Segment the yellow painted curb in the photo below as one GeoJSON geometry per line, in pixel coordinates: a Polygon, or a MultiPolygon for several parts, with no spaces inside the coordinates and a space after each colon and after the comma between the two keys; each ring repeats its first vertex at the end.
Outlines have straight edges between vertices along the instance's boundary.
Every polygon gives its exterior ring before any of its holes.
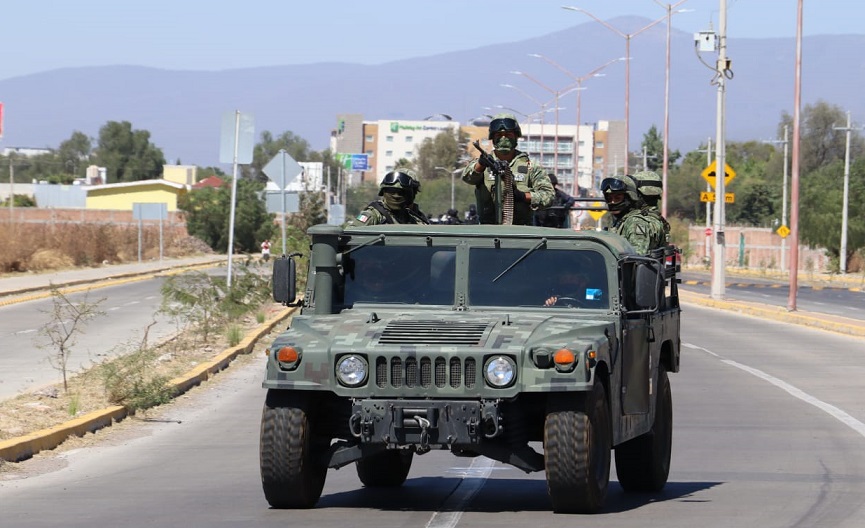
{"type": "MultiPolygon", "coordinates": [[[[0,459],[10,462],[19,462],[30,458],[41,451],[53,449],[61,444],[72,435],[81,436],[88,432],[94,432],[128,416],[128,409],[123,406],[112,406],[50,428],[0,442],[0,459]]],[[[279,324],[293,314],[296,308],[285,308],[275,316],[261,325],[245,337],[241,343],[222,352],[209,361],[199,365],[182,376],[168,382],[175,389],[175,397],[198,385],[229,365],[232,360],[241,354],[250,353],[257,342],[279,324]]]]}
{"type": "Polygon", "coordinates": [[[865,322],[839,316],[832,316],[820,317],[789,311],[785,308],[767,305],[755,305],[750,303],[728,300],[716,300],[702,294],[680,290],[680,298],[682,302],[694,304],[752,315],[783,322],[797,324],[857,337],[865,337],[865,322]]]}

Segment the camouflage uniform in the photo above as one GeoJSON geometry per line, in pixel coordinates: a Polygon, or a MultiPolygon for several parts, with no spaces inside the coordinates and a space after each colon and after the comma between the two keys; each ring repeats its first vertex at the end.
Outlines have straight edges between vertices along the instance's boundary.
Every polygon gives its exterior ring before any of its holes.
{"type": "Polygon", "coordinates": [[[377,200],[372,202],[354,218],[347,222],[347,226],[369,225],[373,225],[393,223],[400,224],[429,224],[428,219],[418,208],[416,204],[412,204],[409,208],[394,210],[389,209],[382,200],[377,200]],[[387,215],[390,215],[391,219],[389,220],[387,215]]]}
{"type": "Polygon", "coordinates": [[[381,183],[379,193],[382,198],[372,202],[354,218],[345,223],[346,227],[365,225],[392,224],[428,224],[429,220],[419,209],[414,200],[416,193],[420,191],[420,184],[414,172],[409,169],[396,169],[387,174],[381,183]]]}
{"type": "Polygon", "coordinates": [[[608,208],[615,219],[613,225],[613,231],[626,239],[633,247],[638,254],[647,255],[653,250],[667,245],[667,236],[659,214],[653,213],[648,208],[637,190],[638,186],[637,181],[629,175],[606,178],[601,182],[601,189],[608,204],[608,208]],[[621,195],[621,200],[614,200],[615,195],[621,195]]]}
{"type": "Polygon", "coordinates": [[[663,216],[658,206],[658,202],[662,194],[662,179],[655,171],[640,171],[632,175],[637,184],[638,192],[646,204],[646,209],[662,223],[665,235],[665,240],[668,244],[671,240],[670,235],[670,225],[663,216]]]}
{"type": "MultiPolygon", "coordinates": [[[[531,162],[529,157],[525,152],[515,151],[516,155],[509,165],[514,176],[514,183],[517,190],[524,193],[531,192],[531,203],[514,199],[514,210],[513,225],[533,225],[533,211],[540,208],[545,208],[551,205],[554,195],[554,189],[542,167],[531,162]]],[[[473,159],[464,170],[462,176],[463,181],[475,186],[475,193],[481,224],[496,224],[496,209],[494,201],[496,178],[488,168],[482,173],[473,172],[478,159],[473,159]]]]}
{"type": "Polygon", "coordinates": [[[656,215],[644,208],[633,208],[614,223],[613,228],[615,232],[625,238],[634,248],[637,253],[647,255],[654,249],[665,246],[667,243],[663,225],[660,220],[660,215],[656,215]]]}
{"type": "MultiPolygon", "coordinates": [[[[503,113],[494,116],[489,125],[488,139],[492,141],[497,158],[502,161],[510,157],[509,166],[514,178],[513,212],[512,223],[516,225],[534,225],[533,211],[549,207],[554,197],[554,189],[542,167],[532,163],[527,154],[517,150],[516,146],[522,134],[519,124],[512,114],[503,113]],[[531,193],[530,201],[526,201],[526,193],[531,193]]],[[[495,202],[498,191],[496,187],[496,177],[489,168],[482,166],[478,159],[473,159],[463,171],[462,180],[474,186],[480,224],[494,224],[500,222],[499,208],[495,202]],[[476,172],[480,165],[481,170],[476,172]]]]}

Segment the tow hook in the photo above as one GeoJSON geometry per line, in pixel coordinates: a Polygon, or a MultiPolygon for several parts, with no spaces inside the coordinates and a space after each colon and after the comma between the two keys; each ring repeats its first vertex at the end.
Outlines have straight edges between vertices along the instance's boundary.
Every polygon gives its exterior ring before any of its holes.
{"type": "Polygon", "coordinates": [[[429,420],[418,415],[412,416],[418,424],[421,429],[420,444],[417,450],[418,454],[422,454],[430,451],[429,438],[428,428],[429,428],[431,424],[429,420]]]}

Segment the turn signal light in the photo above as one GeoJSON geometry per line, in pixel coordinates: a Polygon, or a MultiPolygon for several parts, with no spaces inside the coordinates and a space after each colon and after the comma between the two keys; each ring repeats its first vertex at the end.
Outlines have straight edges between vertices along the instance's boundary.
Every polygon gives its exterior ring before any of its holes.
{"type": "Polygon", "coordinates": [[[556,351],[553,358],[555,364],[559,367],[570,367],[575,361],[575,354],[571,351],[567,349],[563,348],[556,351]]]}
{"type": "Polygon", "coordinates": [[[277,352],[277,361],[284,363],[293,363],[298,361],[299,355],[296,349],[292,347],[281,347],[277,352]]]}

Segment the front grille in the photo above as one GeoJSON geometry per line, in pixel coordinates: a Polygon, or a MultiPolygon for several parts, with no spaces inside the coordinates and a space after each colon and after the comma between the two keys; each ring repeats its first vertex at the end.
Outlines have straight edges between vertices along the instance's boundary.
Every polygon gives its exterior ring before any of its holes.
{"type": "Polygon", "coordinates": [[[477,381],[477,361],[474,357],[464,358],[452,357],[449,361],[444,357],[439,356],[434,358],[422,357],[418,359],[413,357],[405,359],[398,357],[377,357],[375,367],[375,383],[377,387],[382,388],[420,387],[427,388],[434,386],[438,388],[450,387],[455,389],[464,388],[471,389],[475,388],[477,381]]]}
{"type": "Polygon", "coordinates": [[[473,323],[454,321],[426,320],[414,320],[408,321],[396,320],[388,323],[378,340],[379,344],[446,345],[454,345],[475,346],[480,345],[489,327],[488,323],[473,323]]]}

